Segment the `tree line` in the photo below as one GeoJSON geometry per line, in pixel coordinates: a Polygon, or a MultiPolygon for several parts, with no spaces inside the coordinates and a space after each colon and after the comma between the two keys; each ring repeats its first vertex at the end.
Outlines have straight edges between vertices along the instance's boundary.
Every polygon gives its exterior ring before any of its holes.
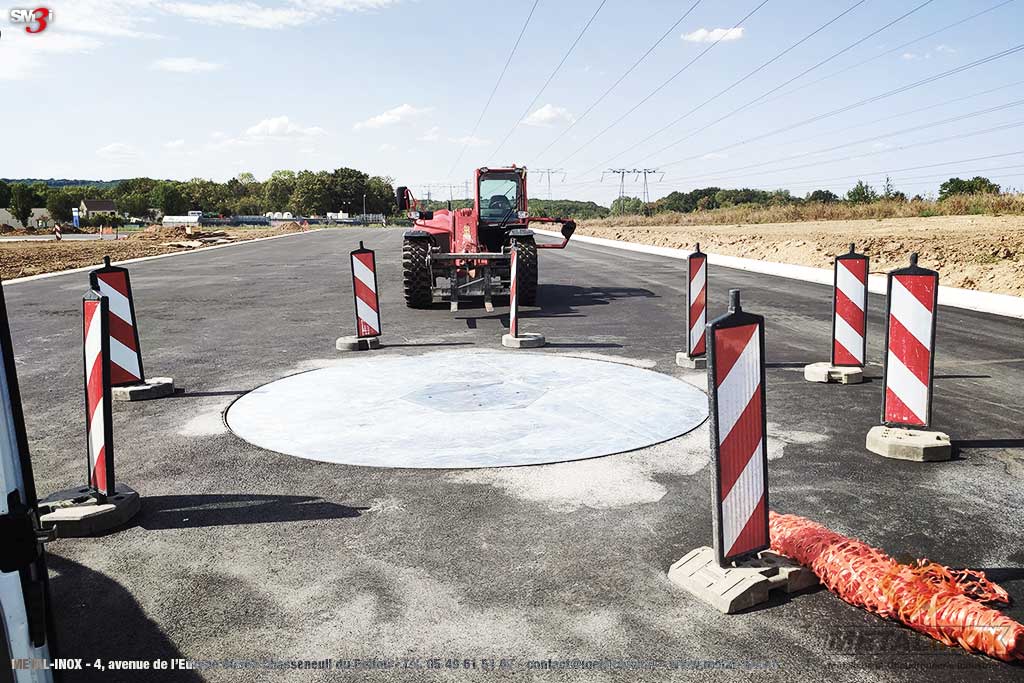
{"type": "Polygon", "coordinates": [[[252,173],[242,173],[223,183],[201,178],[182,181],[135,178],[122,180],[114,184],[102,183],[79,185],[50,184],[45,181],[0,183],[0,207],[8,207],[16,219],[26,225],[32,209],[45,207],[53,220],[71,222],[73,208],[78,207],[83,199],[108,199],[115,202],[118,213],[134,217],[152,220],[157,212],[166,215],[181,215],[193,210],[216,215],[262,215],[268,212],[288,211],[295,215],[322,216],[330,212],[363,213],[364,207],[367,213],[391,214],[396,209],[391,177],[375,176],[350,168],[339,168],[332,171],[274,171],[266,181],[258,181],[252,173]]]}

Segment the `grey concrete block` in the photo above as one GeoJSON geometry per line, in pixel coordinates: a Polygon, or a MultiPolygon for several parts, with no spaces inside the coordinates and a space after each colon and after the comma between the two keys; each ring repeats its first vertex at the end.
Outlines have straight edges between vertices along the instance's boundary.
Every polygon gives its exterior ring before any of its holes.
{"type": "Polygon", "coordinates": [[[866,438],[866,449],[887,458],[924,462],[949,461],[952,456],[952,447],[949,436],[942,432],[880,426],[870,428],[866,438]]]}
{"type": "Polygon", "coordinates": [[[685,352],[677,352],[676,357],[676,363],[678,366],[692,369],[706,369],[707,365],[707,360],[706,356],[691,357],[685,352]]]}
{"type": "Polygon", "coordinates": [[[526,348],[534,348],[543,347],[546,343],[545,337],[541,334],[537,333],[523,333],[518,336],[513,336],[509,333],[502,336],[502,346],[515,349],[526,348]]]}
{"type": "Polygon", "coordinates": [[[115,487],[115,493],[102,501],[90,494],[90,489],[82,487],[60,491],[49,496],[39,502],[40,522],[43,527],[51,527],[55,529],[56,536],[62,538],[96,536],[123,525],[129,521],[138,513],[141,504],[139,494],[128,486],[118,483],[115,487]]]}
{"type": "Polygon", "coordinates": [[[701,547],[692,551],[672,565],[668,573],[670,580],[704,602],[727,614],[738,612],[768,601],[770,591],[778,589],[791,593],[810,588],[818,584],[817,576],[791,559],[770,551],[762,551],[757,557],[745,560],[732,567],[723,568],[718,565],[713,548],[701,547]]]}
{"type": "Polygon", "coordinates": [[[144,383],[126,386],[112,387],[111,391],[113,400],[122,401],[135,401],[155,399],[172,395],[174,391],[174,382],[172,378],[166,377],[148,378],[144,383]]]}
{"type": "Polygon", "coordinates": [[[379,337],[362,338],[354,336],[349,336],[345,337],[341,337],[336,340],[336,349],[340,351],[358,351],[375,349],[379,349],[381,345],[379,337]]]}
{"type": "Polygon", "coordinates": [[[817,362],[804,367],[804,377],[806,381],[825,383],[856,384],[863,382],[863,369],[858,367],[850,367],[834,366],[827,362],[817,362]]]}

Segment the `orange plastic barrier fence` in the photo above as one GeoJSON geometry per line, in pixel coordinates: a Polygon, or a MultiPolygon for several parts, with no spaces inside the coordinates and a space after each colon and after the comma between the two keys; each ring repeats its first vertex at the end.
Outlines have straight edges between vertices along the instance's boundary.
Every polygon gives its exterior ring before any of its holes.
{"type": "Polygon", "coordinates": [[[1004,661],[1024,660],[1024,626],[985,604],[1009,604],[1009,596],[1005,590],[985,577],[983,572],[968,569],[956,570],[925,560],[918,560],[916,564],[904,564],[896,561],[881,551],[860,541],[836,533],[819,524],[802,517],[771,512],[769,525],[773,550],[789,557],[812,570],[826,587],[845,601],[886,618],[897,620],[948,645],[958,645],[971,652],[979,652],[1004,661]]]}

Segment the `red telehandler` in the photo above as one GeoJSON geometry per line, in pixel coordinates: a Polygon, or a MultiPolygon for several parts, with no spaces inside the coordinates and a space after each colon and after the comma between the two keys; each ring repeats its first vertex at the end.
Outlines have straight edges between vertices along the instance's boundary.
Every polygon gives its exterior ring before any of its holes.
{"type": "Polygon", "coordinates": [[[563,249],[577,227],[572,220],[529,216],[527,208],[526,168],[513,166],[505,168],[480,168],[475,171],[475,199],[473,208],[430,211],[418,210],[418,203],[406,186],[396,188],[398,208],[414,219],[414,227],[404,233],[403,256],[404,291],[407,307],[428,309],[435,300],[450,301],[452,311],[458,310],[458,300],[470,296],[483,296],[486,310],[493,311],[492,297],[509,295],[511,249],[518,250],[518,297],[523,305],[535,305],[537,295],[538,249],[563,249]],[[560,223],[563,242],[556,244],[537,244],[530,223],[560,223]]]}

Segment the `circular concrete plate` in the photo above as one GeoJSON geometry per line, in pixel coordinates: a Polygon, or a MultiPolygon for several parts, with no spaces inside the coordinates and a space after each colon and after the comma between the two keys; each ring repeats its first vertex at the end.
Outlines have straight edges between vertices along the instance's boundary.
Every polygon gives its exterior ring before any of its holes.
{"type": "Polygon", "coordinates": [[[327,368],[285,377],[241,396],[228,410],[226,423],[237,436],[262,448],[306,459],[365,466],[411,468],[481,468],[549,463],[602,456],[648,446],[683,434],[699,426],[708,417],[707,395],[694,387],[666,375],[626,365],[550,354],[448,351],[416,356],[361,356],[327,368]]]}

